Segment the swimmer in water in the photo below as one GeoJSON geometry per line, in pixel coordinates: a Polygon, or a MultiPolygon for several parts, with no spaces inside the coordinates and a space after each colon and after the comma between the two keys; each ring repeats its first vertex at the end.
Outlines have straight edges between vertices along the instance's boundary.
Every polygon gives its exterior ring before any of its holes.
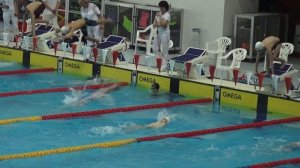
{"type": "Polygon", "coordinates": [[[280,150],[283,151],[288,152],[289,151],[300,150],[300,141],[296,142],[290,143],[286,145],[280,146],[280,150]]]}
{"type": "Polygon", "coordinates": [[[161,119],[161,120],[148,124],[143,127],[148,128],[156,128],[154,129],[158,128],[161,128],[168,124],[170,122],[170,118],[169,117],[165,117],[161,119]]]}
{"type": "Polygon", "coordinates": [[[156,129],[161,128],[167,125],[171,121],[169,117],[163,117],[163,118],[155,122],[149,123],[151,124],[143,125],[137,125],[129,126],[125,128],[125,131],[129,132],[142,129],[156,129]]]}
{"type": "Polygon", "coordinates": [[[112,91],[116,90],[122,86],[123,85],[118,84],[114,84],[110,86],[102,89],[100,89],[96,91],[90,95],[86,97],[79,101],[80,104],[84,104],[90,101],[96,100],[101,98],[105,96],[108,93],[112,91]]]}

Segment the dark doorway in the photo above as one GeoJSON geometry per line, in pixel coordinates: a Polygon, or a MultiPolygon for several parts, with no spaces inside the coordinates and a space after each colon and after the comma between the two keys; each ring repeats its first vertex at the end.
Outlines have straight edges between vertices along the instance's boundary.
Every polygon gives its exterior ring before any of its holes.
{"type": "Polygon", "coordinates": [[[298,0],[260,0],[259,3],[259,11],[262,12],[269,12],[280,13],[284,13],[288,14],[289,18],[288,27],[288,41],[292,43],[294,42],[295,34],[295,29],[297,24],[300,24],[300,1],[298,0]]]}

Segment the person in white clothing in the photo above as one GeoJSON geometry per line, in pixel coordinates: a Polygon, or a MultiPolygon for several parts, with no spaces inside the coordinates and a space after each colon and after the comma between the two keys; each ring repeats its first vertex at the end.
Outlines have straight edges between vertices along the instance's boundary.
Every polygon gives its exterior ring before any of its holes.
{"type": "Polygon", "coordinates": [[[168,2],[164,1],[160,1],[158,5],[160,8],[160,12],[157,13],[155,18],[153,22],[153,26],[156,27],[157,27],[157,37],[154,37],[153,48],[155,54],[157,55],[159,52],[160,50],[161,56],[163,60],[162,66],[162,70],[165,70],[167,66],[167,62],[169,58],[168,54],[170,38],[170,32],[169,23],[171,19],[170,14],[168,11],[169,10],[169,6],[168,2]]]}
{"type": "MultiPolygon", "coordinates": [[[[100,24],[102,24],[98,21],[103,19],[102,18],[100,10],[94,3],[90,3],[89,0],[79,0],[79,3],[81,7],[81,14],[82,18],[86,20],[87,30],[87,35],[91,37],[93,37],[99,40],[100,42],[102,39],[102,37],[100,29],[100,24]]],[[[88,45],[90,46],[92,45],[92,41],[88,41],[88,45]]]]}
{"type": "Polygon", "coordinates": [[[52,24],[52,25],[56,30],[60,28],[59,27],[57,19],[57,9],[59,8],[60,4],[60,0],[42,0],[45,6],[45,10],[43,12],[43,20],[45,20],[52,24]]]}
{"type": "Polygon", "coordinates": [[[7,32],[11,31],[10,30],[10,22],[11,20],[13,25],[14,31],[14,35],[17,35],[19,33],[18,26],[18,20],[17,15],[18,17],[18,11],[16,9],[16,0],[0,0],[1,6],[0,4],[1,9],[2,7],[3,13],[4,31],[7,32]]]}

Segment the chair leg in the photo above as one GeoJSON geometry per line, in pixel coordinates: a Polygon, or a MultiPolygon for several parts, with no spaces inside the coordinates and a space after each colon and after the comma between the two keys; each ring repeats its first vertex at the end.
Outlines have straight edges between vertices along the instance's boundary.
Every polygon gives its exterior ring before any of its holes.
{"type": "Polygon", "coordinates": [[[199,64],[196,64],[197,72],[200,79],[202,76],[203,63],[199,64]]]}
{"type": "Polygon", "coordinates": [[[175,64],[175,60],[170,60],[169,62],[170,66],[170,70],[172,76],[173,74],[175,64]]]}
{"type": "Polygon", "coordinates": [[[102,53],[103,63],[104,65],[107,57],[108,50],[106,49],[102,49],[101,51],[102,53]]]}
{"type": "Polygon", "coordinates": [[[135,48],[134,52],[136,55],[137,51],[137,40],[135,43],[135,48]]]}
{"type": "Polygon", "coordinates": [[[146,55],[150,55],[151,51],[151,44],[147,43],[146,44],[146,55]]]}
{"type": "Polygon", "coordinates": [[[147,68],[148,72],[150,72],[150,56],[145,55],[147,56],[145,56],[147,68]]]}
{"type": "Polygon", "coordinates": [[[223,76],[223,70],[221,70],[221,84],[222,86],[223,76]]]}

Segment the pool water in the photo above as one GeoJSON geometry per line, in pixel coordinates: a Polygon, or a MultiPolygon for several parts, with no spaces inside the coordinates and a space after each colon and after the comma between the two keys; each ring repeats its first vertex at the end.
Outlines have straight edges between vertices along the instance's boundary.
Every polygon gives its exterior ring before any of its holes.
{"type": "MultiPolygon", "coordinates": [[[[127,167],[172,167],[176,168],[187,167],[202,167],[209,168],[222,167],[226,168],[246,166],[258,163],[299,157],[300,150],[288,151],[282,151],[280,146],[300,140],[299,123],[260,128],[241,130],[187,138],[172,138],[148,142],[138,142],[115,148],[105,148],[31,158],[0,161],[0,168],[42,168],[59,168],[63,167],[78,168],[91,168],[106,167],[110,168],[127,167]]],[[[67,119],[33,122],[21,122],[0,126],[0,155],[28,152],[65,147],[120,140],[130,138],[134,138],[180,132],[213,128],[252,122],[255,117],[255,111],[241,110],[231,107],[224,107],[218,108],[211,104],[204,104],[190,105],[159,109],[145,110],[123,113],[118,113],[75,119],[67,119]],[[156,121],[165,116],[169,116],[172,121],[161,129],[131,129],[138,125],[144,125],[156,121]]],[[[72,104],[68,100],[73,97],[72,92],[60,93],[48,93],[0,98],[0,104],[1,108],[0,119],[34,116],[114,108],[183,100],[188,99],[187,97],[172,95],[163,92],[159,96],[153,97],[148,89],[131,86],[125,86],[98,100],[92,101],[82,105],[72,104]]],[[[1,92],[59,87],[70,87],[86,84],[86,79],[78,77],[63,75],[52,72],[20,75],[1,76],[1,92]]],[[[95,91],[88,90],[80,94],[89,95],[95,91]]],[[[108,79],[103,82],[114,82],[108,79]]]]}

